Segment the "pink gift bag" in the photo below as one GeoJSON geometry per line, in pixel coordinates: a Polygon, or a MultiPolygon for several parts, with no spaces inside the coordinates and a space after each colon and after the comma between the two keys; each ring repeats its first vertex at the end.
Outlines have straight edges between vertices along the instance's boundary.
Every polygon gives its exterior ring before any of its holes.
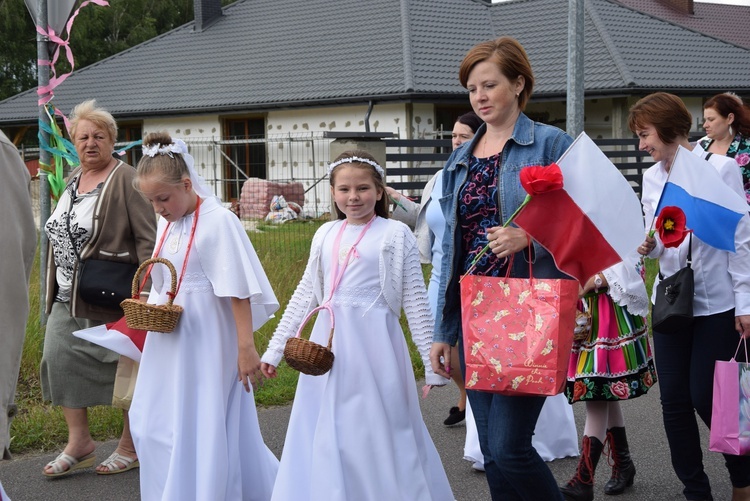
{"type": "Polygon", "coordinates": [[[747,360],[747,349],[746,353],[746,361],[742,363],[735,360],[740,346],[746,340],[742,338],[734,357],[728,361],[715,361],[715,367],[713,389],[712,416],[710,432],[709,447],[711,451],[734,455],[750,455],[750,364],[747,360]]]}
{"type": "Polygon", "coordinates": [[[465,385],[467,389],[485,391],[510,395],[556,395],[562,391],[566,382],[567,368],[572,343],[578,293],[578,282],[568,279],[509,278],[466,275],[461,278],[461,308],[465,362],[465,385]]]}

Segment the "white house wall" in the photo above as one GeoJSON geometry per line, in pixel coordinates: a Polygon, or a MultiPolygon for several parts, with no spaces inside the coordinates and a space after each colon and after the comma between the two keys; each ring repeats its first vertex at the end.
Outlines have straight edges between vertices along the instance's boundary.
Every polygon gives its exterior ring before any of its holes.
{"type": "MultiPolygon", "coordinates": [[[[585,100],[584,123],[584,131],[591,137],[595,139],[628,138],[633,136],[627,128],[627,110],[638,101],[639,97],[624,97],[622,98],[609,98],[589,99],[585,100]],[[625,121],[624,126],[615,122],[621,119],[625,121]]],[[[546,102],[528,103],[526,112],[532,115],[544,115],[546,123],[551,123],[564,130],[566,126],[566,106],[564,101],[548,101],[546,102]]],[[[693,117],[691,133],[702,133],[703,113],[702,106],[704,98],[698,97],[681,97],[693,117]]]]}
{"type": "MultiPolygon", "coordinates": [[[[326,178],[326,167],[329,161],[329,145],[332,140],[323,138],[324,131],[357,133],[366,131],[364,121],[367,105],[270,111],[266,114],[267,156],[267,180],[282,182],[297,181],[303,183],[307,191],[305,204],[319,212],[324,212],[330,209],[329,183],[326,178]]],[[[214,143],[222,137],[222,115],[210,115],[148,118],[143,121],[143,134],[164,129],[174,137],[184,138],[196,160],[196,168],[220,198],[224,199],[221,181],[223,161],[220,150],[214,143]]],[[[433,104],[374,104],[369,120],[371,132],[390,132],[401,138],[435,138],[434,108],[433,104]]],[[[634,96],[620,99],[605,98],[586,100],[584,129],[591,138],[610,138],[618,136],[617,130],[624,131],[624,137],[631,137],[626,125],[627,109],[638,100],[634,96]]],[[[545,121],[551,122],[561,128],[565,128],[565,102],[550,102],[529,103],[526,111],[531,115],[544,116],[545,121]]],[[[685,97],[684,101],[693,116],[692,133],[702,132],[702,97],[685,97]]],[[[390,163],[385,166],[392,172],[401,165],[390,163]]],[[[389,176],[390,182],[402,180],[389,176]]]]}
{"type": "Polygon", "coordinates": [[[150,132],[166,131],[174,138],[181,138],[188,144],[190,153],[194,157],[196,170],[214,190],[216,195],[223,200],[223,193],[222,184],[216,181],[222,177],[220,152],[215,147],[214,141],[219,140],[222,136],[220,116],[216,114],[206,115],[171,117],[157,117],[144,119],[142,132],[144,137],[150,132]]]}
{"type": "MultiPolygon", "coordinates": [[[[267,113],[266,126],[268,141],[268,178],[287,180],[298,180],[304,183],[306,188],[316,184],[306,195],[306,205],[330,208],[330,190],[326,175],[327,164],[331,160],[327,146],[332,140],[322,138],[323,132],[350,133],[365,132],[365,116],[369,107],[363,105],[274,111],[267,113]],[[323,151],[315,146],[322,142],[325,146],[323,151]]],[[[430,137],[434,130],[434,107],[430,104],[410,105],[401,104],[374,104],[369,118],[370,132],[393,133],[399,138],[416,137],[430,137]]],[[[386,164],[386,169],[398,166],[386,164]]]]}

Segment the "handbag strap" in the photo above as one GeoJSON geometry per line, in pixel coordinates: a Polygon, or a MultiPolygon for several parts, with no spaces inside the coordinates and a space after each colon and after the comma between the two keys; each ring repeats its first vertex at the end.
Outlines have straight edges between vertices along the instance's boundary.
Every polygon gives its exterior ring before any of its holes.
{"type": "MultiPolygon", "coordinates": [[[[692,231],[690,231],[689,234],[689,243],[687,257],[686,266],[687,268],[691,268],[692,258],[692,231]]],[[[660,280],[664,280],[664,276],[661,271],[660,269],[658,274],[660,280]]]]}
{"type": "MultiPolygon", "coordinates": [[[[72,248],[79,263],[82,262],[80,254],[75,244],[70,227],[70,218],[73,207],[77,198],[77,185],[83,173],[82,170],[78,176],[68,184],[70,200],[70,206],[67,213],[66,222],[66,228],[69,239],[70,239],[72,248]]],[[[108,179],[112,172],[118,169],[123,162],[120,159],[108,176],[108,179]]]]}
{"type": "Polygon", "coordinates": [[[75,191],[76,193],[75,183],[71,183],[70,206],[67,212],[66,219],[66,228],[69,239],[73,250],[79,263],[81,262],[81,257],[76,246],[70,227],[70,220],[71,214],[76,197],[75,191]]]}

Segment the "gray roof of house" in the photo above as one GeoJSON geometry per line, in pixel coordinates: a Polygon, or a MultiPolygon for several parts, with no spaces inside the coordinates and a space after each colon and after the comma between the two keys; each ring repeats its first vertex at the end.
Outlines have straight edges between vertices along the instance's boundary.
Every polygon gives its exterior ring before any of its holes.
{"type": "Polygon", "coordinates": [[[707,3],[699,1],[692,2],[693,9],[692,13],[677,9],[662,1],[654,0],[616,0],[620,3],[634,9],[697,31],[729,42],[750,49],[750,2],[746,5],[736,5],[713,3],[707,3]]]}
{"type": "MultiPolygon", "coordinates": [[[[223,17],[200,33],[192,22],[75,72],[56,91],[55,104],[65,113],[84,99],[94,98],[119,118],[211,112],[242,112],[315,105],[414,100],[433,102],[464,99],[465,91],[458,83],[457,70],[464,55],[475,43],[503,35],[514,36],[524,45],[530,57],[537,81],[534,98],[561,99],[566,91],[567,37],[567,0],[517,0],[493,5],[477,0],[241,0],[224,8],[223,17]]],[[[750,51],[636,11],[609,0],[585,0],[585,85],[587,97],[640,94],[658,90],[702,94],[726,90],[750,91],[750,51]]],[[[37,119],[36,92],[31,90],[0,102],[0,124],[32,123],[37,119]]]]}

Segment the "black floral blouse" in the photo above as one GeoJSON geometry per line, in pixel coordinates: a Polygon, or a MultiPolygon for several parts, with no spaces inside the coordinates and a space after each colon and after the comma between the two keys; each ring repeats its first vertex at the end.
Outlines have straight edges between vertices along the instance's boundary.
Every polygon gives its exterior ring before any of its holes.
{"type": "MultiPolygon", "coordinates": [[[[747,201],[750,205],[750,136],[743,136],[738,133],[730,145],[726,154],[727,156],[735,159],[741,171],[747,201]]],[[[700,146],[707,151],[714,140],[705,137],[699,141],[700,146]]]]}

